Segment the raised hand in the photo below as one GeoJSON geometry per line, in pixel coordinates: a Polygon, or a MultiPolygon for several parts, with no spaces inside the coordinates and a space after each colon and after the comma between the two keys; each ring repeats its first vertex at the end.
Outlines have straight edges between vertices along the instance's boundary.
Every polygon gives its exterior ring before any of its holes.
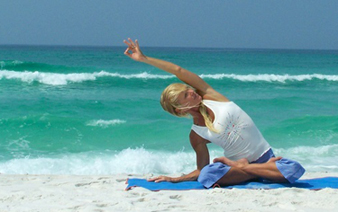
{"type": "Polygon", "coordinates": [[[138,41],[136,40],[135,39],[135,44],[129,37],[127,42],[126,40],[123,41],[128,47],[124,53],[126,55],[136,61],[142,61],[146,59],[146,56],[141,52],[138,41]]]}

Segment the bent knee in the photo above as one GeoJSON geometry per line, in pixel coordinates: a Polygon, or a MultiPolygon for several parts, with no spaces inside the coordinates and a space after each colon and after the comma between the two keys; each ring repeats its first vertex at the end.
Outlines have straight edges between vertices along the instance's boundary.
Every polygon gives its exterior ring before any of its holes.
{"type": "Polygon", "coordinates": [[[198,178],[198,182],[199,182],[204,186],[207,188],[209,188],[211,187],[221,178],[229,171],[231,167],[227,165],[220,162],[215,162],[217,163],[210,164],[204,167],[201,171],[198,178]]]}
{"type": "Polygon", "coordinates": [[[283,158],[280,160],[276,161],[276,165],[278,169],[284,177],[287,180],[291,183],[295,183],[295,181],[299,179],[305,172],[305,170],[299,162],[284,158],[283,158]]]}

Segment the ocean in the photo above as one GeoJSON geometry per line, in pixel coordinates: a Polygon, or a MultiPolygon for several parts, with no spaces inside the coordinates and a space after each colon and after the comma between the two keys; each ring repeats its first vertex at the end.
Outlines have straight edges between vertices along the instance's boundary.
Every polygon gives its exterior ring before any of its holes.
{"type": "MultiPolygon", "coordinates": [[[[192,122],[190,118],[177,118],[163,111],[159,102],[162,90],[168,85],[179,81],[174,77],[153,67],[132,60],[124,55],[125,47],[78,47],[56,46],[0,46],[0,174],[64,174],[68,175],[153,174],[187,173],[195,169],[195,155],[188,138],[192,122]]],[[[144,47],[143,51],[146,55],[170,61],[196,73],[216,89],[245,110],[252,118],[277,155],[297,160],[309,171],[338,172],[338,62],[338,51],[298,50],[226,49],[202,48],[156,48],[144,47]]],[[[222,149],[213,144],[208,144],[211,159],[223,155],[222,149]]]]}

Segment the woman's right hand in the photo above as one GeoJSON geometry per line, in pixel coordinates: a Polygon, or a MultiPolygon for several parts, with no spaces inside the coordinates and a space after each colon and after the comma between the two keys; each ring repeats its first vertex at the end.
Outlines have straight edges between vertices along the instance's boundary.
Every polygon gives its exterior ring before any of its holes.
{"type": "Polygon", "coordinates": [[[135,44],[129,37],[127,42],[125,39],[124,42],[128,47],[124,53],[126,55],[132,59],[136,61],[142,62],[143,61],[146,59],[146,56],[141,52],[138,41],[136,40],[135,39],[135,44]]]}

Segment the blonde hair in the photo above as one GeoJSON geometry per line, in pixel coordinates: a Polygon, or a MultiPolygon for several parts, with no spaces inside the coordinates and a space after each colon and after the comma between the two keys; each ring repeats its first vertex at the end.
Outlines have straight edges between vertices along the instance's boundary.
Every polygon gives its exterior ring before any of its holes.
{"type": "MultiPolygon", "coordinates": [[[[177,112],[176,109],[182,109],[189,108],[189,106],[185,105],[181,105],[178,101],[178,97],[181,92],[185,91],[190,88],[191,89],[195,90],[195,89],[188,85],[180,83],[174,83],[166,87],[165,89],[162,93],[160,101],[162,108],[166,111],[175,116],[180,117],[186,117],[190,114],[186,112],[185,113],[177,112]]],[[[208,115],[206,106],[205,106],[202,101],[199,107],[199,111],[203,117],[206,125],[208,129],[214,132],[218,133],[218,132],[214,127],[210,116],[208,115]]],[[[196,106],[191,106],[194,107],[196,106]]]]}

